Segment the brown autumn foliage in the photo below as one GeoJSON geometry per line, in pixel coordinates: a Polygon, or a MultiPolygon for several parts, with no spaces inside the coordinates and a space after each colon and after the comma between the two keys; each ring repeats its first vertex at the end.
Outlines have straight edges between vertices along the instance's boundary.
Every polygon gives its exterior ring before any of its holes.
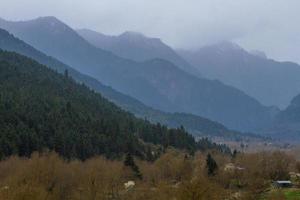
{"type": "MultiPolygon", "coordinates": [[[[135,162],[143,176],[143,179],[134,178],[131,171],[123,165],[123,160],[108,160],[102,157],[96,157],[83,162],[77,160],[67,161],[58,156],[56,153],[48,153],[41,154],[35,153],[29,158],[11,157],[0,162],[0,199],[7,200],[103,200],[130,200],[175,200],[208,200],[259,199],[262,194],[270,187],[272,180],[288,178],[289,171],[296,171],[297,162],[293,157],[281,152],[267,152],[247,154],[243,153],[234,158],[230,156],[214,152],[210,152],[212,156],[216,161],[218,165],[218,170],[214,176],[208,176],[206,168],[206,153],[198,152],[193,156],[186,155],[183,151],[169,150],[154,162],[148,162],[136,159],[135,162]],[[232,163],[233,166],[239,166],[239,169],[224,170],[227,163],[232,163]],[[129,181],[134,181],[135,185],[130,188],[125,188],[123,184],[129,181]]],[[[277,196],[274,192],[273,196],[277,196]]]]}

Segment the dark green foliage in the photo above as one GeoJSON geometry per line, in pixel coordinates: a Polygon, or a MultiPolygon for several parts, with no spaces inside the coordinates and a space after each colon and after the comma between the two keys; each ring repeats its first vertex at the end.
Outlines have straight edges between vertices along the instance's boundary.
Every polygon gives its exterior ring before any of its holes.
{"type": "Polygon", "coordinates": [[[155,125],[154,126],[149,123],[145,123],[146,126],[141,127],[140,136],[146,142],[150,142],[154,144],[160,144],[165,148],[169,147],[170,146],[174,146],[180,149],[186,149],[190,151],[195,151],[197,147],[197,145],[192,135],[188,134],[183,127],[175,129],[169,129],[165,126],[164,126],[159,123],[155,125]]]}
{"type": "Polygon", "coordinates": [[[212,142],[206,138],[201,138],[201,139],[197,141],[197,149],[204,151],[208,149],[214,149],[220,152],[230,155],[231,153],[231,149],[229,147],[224,144],[217,144],[212,142]]]}
{"type": "Polygon", "coordinates": [[[130,167],[132,171],[133,171],[135,176],[140,179],[142,179],[142,175],[137,165],[135,164],[133,156],[129,153],[128,154],[127,152],[126,157],[124,161],[124,166],[129,167],[130,167]]]}
{"type": "Polygon", "coordinates": [[[155,159],[157,155],[154,155],[154,153],[150,147],[147,147],[146,152],[146,158],[148,162],[153,162],[155,159]]]}
{"type": "Polygon", "coordinates": [[[244,134],[229,130],[221,124],[196,115],[180,113],[168,113],[157,110],[154,109],[145,105],[139,101],[131,97],[118,92],[111,88],[104,85],[95,79],[86,75],[82,74],[57,60],[44,54],[10,34],[7,31],[0,29],[0,48],[4,50],[13,51],[31,58],[66,76],[71,77],[78,82],[84,84],[97,92],[101,93],[103,96],[122,108],[132,113],[141,118],[147,118],[151,122],[164,124],[170,127],[176,128],[182,125],[190,132],[196,135],[225,137],[228,139],[234,139],[244,137],[244,134]]]}
{"type": "Polygon", "coordinates": [[[218,168],[218,166],[216,162],[211,155],[212,154],[208,154],[206,160],[206,164],[207,172],[209,176],[215,175],[215,173],[218,168]]]}
{"type": "Polygon", "coordinates": [[[232,158],[235,159],[238,153],[238,152],[235,148],[232,154],[232,158]]]}
{"type": "Polygon", "coordinates": [[[65,78],[69,78],[69,73],[67,69],[64,71],[64,74],[65,78]]]}
{"type": "Polygon", "coordinates": [[[176,129],[170,129],[159,124],[153,126],[150,122],[138,119],[131,114],[122,110],[108,101],[99,94],[92,91],[82,84],[77,84],[72,78],[59,74],[44,66],[43,66],[32,60],[14,53],[0,51],[0,130],[1,134],[0,139],[0,150],[2,158],[13,154],[17,154],[23,156],[28,156],[34,151],[41,151],[45,149],[54,150],[66,158],[76,158],[85,159],[98,154],[103,154],[111,158],[119,156],[128,151],[133,155],[145,158],[147,148],[143,141],[167,147],[171,146],[180,149],[186,149],[192,152],[200,148],[199,143],[196,143],[193,137],[186,132],[183,127],[176,129]]]}
{"type": "Polygon", "coordinates": [[[136,152],[143,152],[143,147],[138,140],[127,127],[128,123],[135,120],[131,114],[122,111],[111,103],[107,101],[99,95],[91,91],[85,86],[75,84],[73,80],[62,76],[31,60],[16,54],[1,52],[0,59],[0,84],[1,92],[0,103],[1,145],[1,150],[2,156],[7,156],[14,153],[17,153],[22,156],[28,156],[34,151],[41,151],[45,148],[56,151],[67,158],[71,158],[76,157],[81,159],[85,159],[96,154],[105,154],[109,157],[113,157],[125,151],[127,147],[123,144],[131,143],[134,147],[136,152]]]}

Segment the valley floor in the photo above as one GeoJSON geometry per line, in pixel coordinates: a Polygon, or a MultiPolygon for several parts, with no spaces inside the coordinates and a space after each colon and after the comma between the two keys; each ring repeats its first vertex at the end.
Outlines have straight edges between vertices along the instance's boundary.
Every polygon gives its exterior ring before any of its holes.
{"type": "Polygon", "coordinates": [[[241,200],[260,199],[265,200],[288,199],[300,199],[299,179],[300,163],[292,156],[282,152],[238,153],[232,156],[216,152],[197,152],[192,156],[180,151],[170,149],[155,161],[145,161],[135,158],[128,161],[128,157],[115,160],[108,160],[102,157],[96,157],[85,161],[73,160],[65,160],[55,153],[35,153],[29,158],[24,158],[13,156],[0,162],[0,199],[11,200],[38,200],[45,199],[50,200],[63,199],[81,200],[112,199],[137,200],[141,199],[148,200],[168,199],[185,200],[232,200],[237,199],[241,200]],[[294,189],[275,189],[272,185],[273,180],[286,180],[293,181],[294,189]],[[135,167],[131,167],[133,162],[135,167]]]}

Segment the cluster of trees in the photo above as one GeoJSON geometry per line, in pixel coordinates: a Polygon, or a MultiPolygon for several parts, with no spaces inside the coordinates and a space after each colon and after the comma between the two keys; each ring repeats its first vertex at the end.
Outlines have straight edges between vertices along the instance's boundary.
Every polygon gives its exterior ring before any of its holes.
{"type": "Polygon", "coordinates": [[[110,158],[120,157],[123,153],[128,152],[141,158],[152,160],[162,151],[170,146],[180,149],[184,149],[192,153],[199,149],[216,149],[228,151],[227,147],[211,143],[207,140],[196,141],[184,128],[170,129],[159,124],[153,125],[148,121],[135,118],[133,115],[120,109],[97,93],[89,89],[84,85],[80,85],[71,79],[66,71],[65,75],[61,75],[32,60],[14,53],[0,51],[0,133],[0,159],[15,154],[22,156],[30,156],[32,152],[37,151],[41,152],[45,149],[54,150],[67,159],[76,158],[83,160],[96,155],[103,154],[110,158]],[[162,148],[153,148],[152,144],[160,146],[162,148]]]}
{"type": "Polygon", "coordinates": [[[149,200],[163,199],[194,200],[204,199],[217,200],[233,199],[245,200],[264,199],[268,200],[285,199],[280,191],[268,192],[273,180],[287,178],[289,171],[299,172],[298,163],[290,156],[282,152],[256,153],[250,154],[240,153],[234,158],[216,151],[204,152],[196,152],[194,156],[189,156],[182,151],[169,149],[152,163],[127,154],[119,160],[109,160],[103,157],[96,157],[83,161],[72,160],[68,161],[62,158],[55,153],[35,153],[29,158],[12,157],[0,162],[0,199],[13,200],[36,200],[45,199],[50,200],[65,199],[84,200],[109,199],[136,200],[140,199],[149,200]],[[228,163],[245,168],[241,170],[232,168],[226,169],[228,163]],[[124,186],[130,181],[134,183],[130,188],[124,186]]]}

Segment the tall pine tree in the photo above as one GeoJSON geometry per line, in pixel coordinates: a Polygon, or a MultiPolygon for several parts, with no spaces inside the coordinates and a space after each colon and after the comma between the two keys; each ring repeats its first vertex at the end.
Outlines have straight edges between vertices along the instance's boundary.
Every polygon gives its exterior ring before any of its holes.
{"type": "Polygon", "coordinates": [[[134,173],[135,177],[140,178],[138,179],[142,179],[142,175],[137,165],[135,164],[133,156],[129,153],[128,154],[127,152],[126,157],[124,161],[124,166],[128,167],[132,168],[131,169],[134,173]]]}
{"type": "Polygon", "coordinates": [[[208,154],[206,160],[206,166],[208,175],[211,176],[215,175],[215,173],[218,168],[218,166],[216,162],[211,155],[212,154],[208,154]]]}

